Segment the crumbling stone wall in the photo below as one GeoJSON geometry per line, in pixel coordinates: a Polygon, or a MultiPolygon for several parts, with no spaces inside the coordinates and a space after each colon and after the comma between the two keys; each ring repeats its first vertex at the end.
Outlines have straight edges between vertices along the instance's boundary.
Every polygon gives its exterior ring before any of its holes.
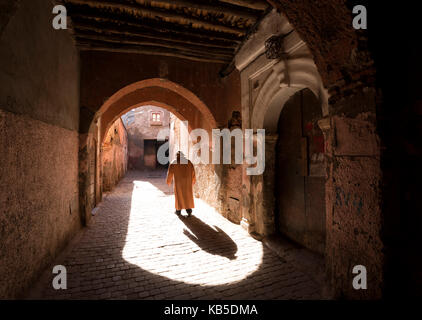
{"type": "MultiPolygon", "coordinates": [[[[380,183],[382,176],[380,165],[380,142],[377,134],[374,113],[366,112],[352,118],[342,115],[334,115],[325,121],[330,122],[325,131],[327,152],[326,157],[328,161],[328,177],[326,185],[327,225],[326,256],[327,273],[337,295],[352,298],[373,298],[380,297],[382,293],[384,254],[384,247],[381,237],[382,226],[381,195],[380,183]],[[353,290],[352,283],[354,275],[352,271],[355,265],[362,265],[367,268],[368,280],[368,289],[359,291],[353,290]]],[[[370,90],[362,99],[366,99],[366,105],[375,105],[374,92],[370,90]]],[[[342,104],[346,103],[351,98],[342,100],[342,104]]]]}
{"type": "Polygon", "coordinates": [[[101,183],[100,146],[100,121],[97,119],[91,126],[88,133],[83,134],[79,134],[79,150],[78,154],[79,160],[79,172],[78,176],[79,192],[80,214],[81,221],[83,226],[86,226],[89,222],[92,215],[92,211],[101,200],[102,196],[101,187],[101,183]]]}
{"type": "MultiPolygon", "coordinates": [[[[269,0],[281,13],[285,15],[294,28],[300,35],[310,49],[312,53],[319,72],[323,80],[325,87],[330,88],[335,82],[350,81],[352,78],[358,80],[357,76],[364,76],[369,74],[364,70],[372,65],[371,56],[366,53],[364,49],[367,43],[367,39],[364,31],[357,32],[352,26],[352,10],[354,1],[334,0],[319,1],[299,0],[269,0]]],[[[362,4],[357,2],[354,4],[362,4]]]]}
{"type": "Polygon", "coordinates": [[[224,207],[222,211],[224,216],[229,220],[234,223],[240,224],[242,218],[241,209],[241,190],[239,187],[242,183],[242,165],[231,164],[233,165],[223,165],[224,169],[224,177],[223,175],[224,186],[223,201],[224,207]]]}
{"type": "MultiPolygon", "coordinates": [[[[327,274],[333,286],[335,296],[354,299],[365,298],[378,298],[382,295],[384,254],[382,251],[383,245],[380,232],[382,228],[381,195],[380,183],[382,178],[381,174],[377,125],[377,110],[380,106],[380,94],[376,87],[374,61],[371,53],[368,48],[368,34],[364,31],[355,31],[352,26],[352,1],[332,0],[323,1],[289,0],[269,0],[290,23],[311,52],[321,80],[329,96],[327,106],[322,108],[324,118],[321,124],[327,145],[327,152],[326,219],[326,260],[327,274]],[[368,290],[353,290],[352,285],[352,267],[358,264],[365,265],[368,271],[368,290]]],[[[253,202],[254,195],[251,188],[245,185],[244,199],[246,204],[253,202]]],[[[253,217],[253,213],[245,209],[244,215],[253,217]]],[[[249,88],[241,95],[246,97],[249,88]]],[[[268,33],[267,39],[273,34],[268,33]]],[[[258,92],[260,84],[257,83],[258,92]]],[[[252,89],[250,95],[254,96],[252,89]]]]}
{"type": "Polygon", "coordinates": [[[128,138],[126,129],[121,119],[118,119],[109,129],[101,148],[102,187],[102,191],[111,191],[113,188],[127,172],[128,162],[128,138]]]}
{"type": "Polygon", "coordinates": [[[310,48],[323,81],[330,94],[329,105],[329,115],[321,124],[325,131],[327,151],[326,222],[327,232],[326,255],[327,273],[334,288],[334,295],[350,298],[377,298],[382,297],[384,257],[381,231],[383,227],[381,193],[380,185],[382,177],[380,163],[380,150],[379,133],[377,129],[377,112],[381,105],[381,97],[375,83],[375,72],[373,56],[368,47],[368,33],[364,30],[355,31],[352,27],[352,9],[355,1],[332,0],[321,2],[272,0],[271,2],[286,16],[310,48]],[[352,267],[358,264],[364,265],[368,272],[368,290],[353,290],[352,285],[352,267]]]}
{"type": "Polygon", "coordinates": [[[65,30],[55,31],[51,24],[52,5],[50,1],[38,0],[22,0],[19,7],[0,14],[0,176],[0,273],[2,277],[0,283],[0,299],[19,297],[38,276],[43,269],[49,265],[80,227],[78,187],[78,133],[79,111],[79,56],[69,33],[65,30]],[[7,23],[3,24],[3,13],[15,13],[10,16],[7,23]]]}
{"type": "MultiPolygon", "coordinates": [[[[223,187],[221,191],[222,207],[221,213],[230,221],[234,223],[240,224],[242,217],[241,202],[242,194],[240,186],[242,185],[242,165],[235,162],[235,154],[236,146],[234,141],[232,138],[231,149],[231,163],[221,165],[223,187]]],[[[242,128],[242,117],[240,111],[234,110],[231,116],[227,123],[227,128],[231,131],[242,128]]]]}

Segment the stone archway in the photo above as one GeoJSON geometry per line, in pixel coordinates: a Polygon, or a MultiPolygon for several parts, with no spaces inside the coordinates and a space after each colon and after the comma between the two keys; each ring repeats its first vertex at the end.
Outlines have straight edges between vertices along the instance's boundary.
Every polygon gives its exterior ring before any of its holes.
{"type": "MultiPolygon", "coordinates": [[[[96,190],[101,190],[101,175],[99,166],[94,165],[95,159],[100,157],[101,144],[111,124],[123,114],[130,109],[146,105],[154,105],[168,110],[174,114],[180,119],[188,121],[190,129],[203,128],[210,131],[217,126],[216,121],[213,115],[206,105],[193,93],[189,90],[175,83],[165,79],[155,78],[133,83],[119,90],[106,100],[97,112],[90,126],[88,133],[80,135],[79,166],[80,205],[81,219],[83,225],[87,224],[90,218],[92,209],[100,202],[102,196],[100,192],[96,192],[96,190]]],[[[210,193],[208,196],[218,200],[218,189],[210,193]]],[[[207,172],[214,169],[207,165],[204,175],[212,175],[207,172]]]]}
{"type": "Polygon", "coordinates": [[[325,151],[324,137],[318,123],[322,117],[321,107],[314,94],[308,89],[302,89],[290,98],[283,107],[278,122],[278,138],[275,147],[275,167],[272,175],[267,177],[269,179],[274,178],[274,189],[263,190],[267,193],[274,193],[275,199],[275,206],[273,210],[275,221],[275,232],[287,237],[299,244],[323,256],[325,248],[326,236],[326,228],[325,191],[327,163],[324,157],[325,151]]]}
{"type": "Polygon", "coordinates": [[[311,90],[320,103],[323,116],[328,116],[328,95],[311,52],[305,43],[283,15],[273,10],[262,22],[259,30],[244,46],[237,56],[237,66],[241,73],[242,89],[250,94],[242,94],[242,120],[244,128],[261,129],[266,129],[265,158],[265,170],[263,175],[250,177],[243,173],[243,186],[242,195],[245,203],[242,208],[243,224],[250,232],[255,233],[262,237],[274,233],[274,184],[275,148],[277,141],[277,125],[280,114],[286,102],[297,92],[306,88],[311,90]],[[287,34],[284,47],[284,57],[278,57],[274,59],[267,59],[265,52],[265,40],[281,31],[287,34]]]}
{"type": "MultiPolygon", "coordinates": [[[[274,221],[275,199],[274,194],[275,190],[276,154],[276,148],[279,137],[277,129],[277,125],[283,109],[287,102],[296,94],[305,90],[313,91],[308,88],[294,87],[296,88],[282,88],[274,95],[272,100],[268,103],[267,108],[256,106],[257,113],[262,112],[262,116],[255,115],[252,120],[253,128],[263,128],[266,130],[265,143],[265,170],[262,176],[253,177],[251,181],[251,194],[253,194],[252,203],[252,208],[253,212],[251,216],[252,225],[256,226],[254,231],[262,236],[266,236],[272,234],[276,231],[275,220],[274,221]],[[263,123],[257,124],[260,117],[263,123]]],[[[320,104],[321,114],[324,114],[324,103],[320,104]]]]}
{"type": "Polygon", "coordinates": [[[110,123],[111,123],[121,115],[131,108],[148,104],[152,104],[167,109],[176,115],[181,119],[187,120],[192,128],[203,127],[207,129],[211,129],[216,127],[216,120],[207,106],[193,93],[189,90],[169,80],[157,78],[140,81],[129,85],[119,90],[105,102],[97,112],[97,118],[101,118],[101,137],[103,137],[110,123]]]}

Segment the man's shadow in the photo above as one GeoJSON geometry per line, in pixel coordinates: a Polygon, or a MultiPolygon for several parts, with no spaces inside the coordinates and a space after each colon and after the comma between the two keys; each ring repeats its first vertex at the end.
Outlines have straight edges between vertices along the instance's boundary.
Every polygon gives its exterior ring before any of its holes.
{"type": "Polygon", "coordinates": [[[184,229],[183,233],[203,250],[213,255],[219,255],[227,258],[231,260],[236,260],[237,247],[236,243],[221,229],[217,226],[211,227],[195,216],[185,217],[187,216],[178,215],[179,219],[183,222],[188,229],[184,229]]]}

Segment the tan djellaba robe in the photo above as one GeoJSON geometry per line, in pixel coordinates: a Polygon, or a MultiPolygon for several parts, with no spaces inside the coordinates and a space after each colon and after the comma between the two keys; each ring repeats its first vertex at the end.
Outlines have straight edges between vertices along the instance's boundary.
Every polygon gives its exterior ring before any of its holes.
{"type": "Polygon", "coordinates": [[[170,164],[168,169],[167,178],[167,184],[171,184],[174,177],[175,206],[176,210],[189,209],[195,208],[194,207],[193,188],[193,184],[195,184],[196,180],[194,167],[190,160],[187,164],[177,163],[177,159],[170,164]]]}

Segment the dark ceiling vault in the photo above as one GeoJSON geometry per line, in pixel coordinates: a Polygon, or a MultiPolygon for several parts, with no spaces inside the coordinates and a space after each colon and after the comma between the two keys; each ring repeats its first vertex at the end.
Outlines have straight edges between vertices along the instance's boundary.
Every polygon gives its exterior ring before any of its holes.
{"type": "Polygon", "coordinates": [[[67,9],[77,46],[81,50],[96,50],[116,52],[128,52],[172,56],[197,61],[220,63],[229,66],[233,59],[236,52],[249,33],[255,29],[259,20],[268,12],[270,5],[264,0],[125,0],[61,0],[67,9]]]}

